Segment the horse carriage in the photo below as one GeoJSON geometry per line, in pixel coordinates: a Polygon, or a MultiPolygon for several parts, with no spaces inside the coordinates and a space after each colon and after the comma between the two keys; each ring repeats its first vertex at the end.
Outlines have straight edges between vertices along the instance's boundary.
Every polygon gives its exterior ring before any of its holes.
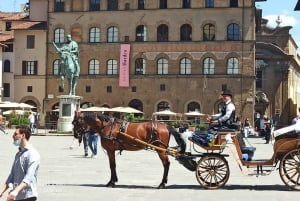
{"type": "Polygon", "coordinates": [[[227,183],[230,173],[228,162],[225,158],[230,155],[223,152],[226,148],[230,149],[239,166],[242,171],[243,167],[250,170],[246,175],[267,175],[279,165],[279,173],[281,178],[285,185],[294,190],[300,190],[300,130],[295,127],[280,129],[274,132],[275,141],[274,144],[274,153],[270,159],[262,160],[254,160],[251,158],[255,149],[243,145],[243,140],[240,131],[232,129],[227,129],[219,130],[212,135],[205,133],[197,133],[188,138],[195,147],[201,147],[203,151],[192,153],[182,153],[169,147],[169,143],[171,135],[174,129],[169,129],[168,125],[164,123],[154,121],[150,121],[138,123],[130,123],[117,119],[112,119],[104,115],[100,115],[97,117],[75,115],[74,120],[74,132],[80,132],[81,128],[88,125],[93,129],[98,132],[101,137],[101,144],[108,154],[111,172],[111,177],[106,186],[113,187],[118,180],[116,170],[115,155],[115,151],[129,150],[134,151],[145,149],[155,150],[158,154],[162,162],[164,168],[163,179],[157,188],[164,188],[167,181],[170,162],[168,156],[173,156],[184,166],[195,173],[197,180],[202,187],[208,189],[217,189],[222,187],[227,183]],[[210,141],[204,141],[208,136],[210,137],[210,141]]]}

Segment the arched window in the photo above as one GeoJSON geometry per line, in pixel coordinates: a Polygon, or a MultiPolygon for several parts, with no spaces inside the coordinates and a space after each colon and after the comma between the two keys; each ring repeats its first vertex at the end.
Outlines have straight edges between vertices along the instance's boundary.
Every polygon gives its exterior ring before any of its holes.
{"type": "Polygon", "coordinates": [[[200,112],[201,111],[200,108],[200,104],[197,102],[193,102],[195,101],[191,102],[187,105],[187,112],[198,111],[200,112]]]}
{"type": "Polygon", "coordinates": [[[238,59],[233,57],[234,58],[229,58],[227,61],[227,74],[238,74],[239,68],[239,64],[238,59]]]}
{"type": "Polygon", "coordinates": [[[100,42],[100,29],[96,27],[92,27],[89,32],[89,42],[92,43],[96,43],[100,42]]]}
{"type": "Polygon", "coordinates": [[[166,24],[162,24],[158,26],[157,31],[157,41],[160,42],[167,42],[168,40],[168,26],[166,24]]]}
{"type": "Polygon", "coordinates": [[[136,109],[140,111],[143,111],[143,105],[142,101],[141,101],[138,99],[134,99],[130,101],[128,105],[128,106],[136,109]]]}
{"type": "Polygon", "coordinates": [[[58,76],[59,74],[59,60],[55,60],[53,63],[53,75],[58,76]]]}
{"type": "Polygon", "coordinates": [[[191,74],[191,60],[187,58],[184,58],[180,60],[180,74],[182,75],[186,75],[191,74]]]}
{"type": "Polygon", "coordinates": [[[99,61],[94,59],[93,59],[89,61],[89,67],[88,71],[89,75],[95,75],[99,74],[99,61]]]}
{"type": "Polygon", "coordinates": [[[146,60],[142,58],[138,58],[137,60],[136,58],[135,65],[135,75],[144,75],[146,72],[146,60]]]}
{"type": "Polygon", "coordinates": [[[204,24],[203,31],[203,40],[206,41],[211,41],[215,40],[215,26],[212,24],[206,24],[205,26],[204,24]]]}
{"type": "Polygon", "coordinates": [[[57,43],[64,43],[64,36],[65,34],[64,29],[60,28],[58,28],[54,30],[54,42],[57,43]]]}
{"type": "Polygon", "coordinates": [[[233,24],[229,24],[227,28],[227,40],[230,41],[235,41],[239,40],[239,25],[235,23],[231,23],[233,24]]]}
{"type": "Polygon", "coordinates": [[[215,68],[215,62],[213,58],[208,57],[207,59],[206,57],[203,61],[203,74],[214,74],[215,68]]]}
{"type": "Polygon", "coordinates": [[[6,72],[11,72],[10,67],[10,61],[9,60],[5,60],[4,62],[4,66],[3,71],[6,72]]]}
{"type": "Polygon", "coordinates": [[[117,60],[111,59],[107,61],[107,75],[117,75],[118,73],[118,68],[117,64],[118,66],[117,60]]]}
{"type": "Polygon", "coordinates": [[[136,32],[136,40],[137,42],[141,42],[146,41],[146,27],[143,25],[139,25],[138,27],[137,25],[136,32]]]}
{"type": "Polygon", "coordinates": [[[181,26],[180,31],[180,41],[191,41],[192,39],[192,28],[189,24],[185,24],[181,26]]]}
{"type": "MultiPolygon", "coordinates": [[[[165,101],[162,101],[158,103],[157,106],[157,111],[161,111],[169,109],[171,109],[170,106],[170,104],[169,103],[165,101]]],[[[157,116],[157,119],[160,120],[168,120],[171,118],[168,116],[157,116]]]]}
{"type": "Polygon", "coordinates": [[[159,60],[158,58],[157,65],[157,74],[161,75],[168,74],[168,60],[164,58],[160,58],[159,60]]]}
{"type": "Polygon", "coordinates": [[[109,26],[107,33],[108,31],[107,38],[108,36],[107,41],[110,42],[118,42],[118,28],[114,26],[110,27],[109,26]]]}

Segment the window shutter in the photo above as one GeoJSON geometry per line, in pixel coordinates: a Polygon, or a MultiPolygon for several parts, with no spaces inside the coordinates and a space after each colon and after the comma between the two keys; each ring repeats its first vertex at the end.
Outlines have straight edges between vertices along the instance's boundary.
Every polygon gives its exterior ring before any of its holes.
{"type": "Polygon", "coordinates": [[[34,61],[34,75],[37,75],[38,61],[34,61]]]}
{"type": "Polygon", "coordinates": [[[26,75],[26,61],[22,61],[22,75],[26,75]]]}

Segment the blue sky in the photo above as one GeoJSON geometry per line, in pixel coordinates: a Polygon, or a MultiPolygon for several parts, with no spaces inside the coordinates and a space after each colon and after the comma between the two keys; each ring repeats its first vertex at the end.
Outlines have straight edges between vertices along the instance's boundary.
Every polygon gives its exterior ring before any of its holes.
{"type": "MultiPolygon", "coordinates": [[[[260,2],[256,3],[256,7],[263,9],[263,17],[269,20],[268,26],[272,27],[276,26],[276,20],[279,16],[282,21],[281,26],[291,26],[293,27],[290,32],[292,36],[296,42],[299,47],[298,52],[300,52],[300,11],[294,11],[294,8],[296,4],[297,0],[268,0],[265,2],[260,2]]],[[[6,11],[4,12],[15,11],[20,11],[20,5],[25,3],[29,1],[27,0],[1,0],[0,5],[0,11],[6,11]]]]}

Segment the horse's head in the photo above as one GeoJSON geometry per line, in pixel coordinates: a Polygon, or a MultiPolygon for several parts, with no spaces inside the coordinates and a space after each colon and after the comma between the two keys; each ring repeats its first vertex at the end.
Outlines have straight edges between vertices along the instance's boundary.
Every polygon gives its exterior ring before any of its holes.
{"type": "Polygon", "coordinates": [[[86,127],[87,127],[84,121],[83,120],[82,114],[78,113],[76,113],[72,122],[73,126],[73,134],[76,139],[77,137],[77,139],[81,137],[81,136],[85,131],[86,127]]]}
{"type": "Polygon", "coordinates": [[[96,131],[100,134],[101,134],[101,132],[106,126],[111,125],[110,118],[108,116],[104,115],[97,115],[99,116],[93,115],[85,115],[83,119],[85,123],[91,127],[92,129],[96,131]]]}

